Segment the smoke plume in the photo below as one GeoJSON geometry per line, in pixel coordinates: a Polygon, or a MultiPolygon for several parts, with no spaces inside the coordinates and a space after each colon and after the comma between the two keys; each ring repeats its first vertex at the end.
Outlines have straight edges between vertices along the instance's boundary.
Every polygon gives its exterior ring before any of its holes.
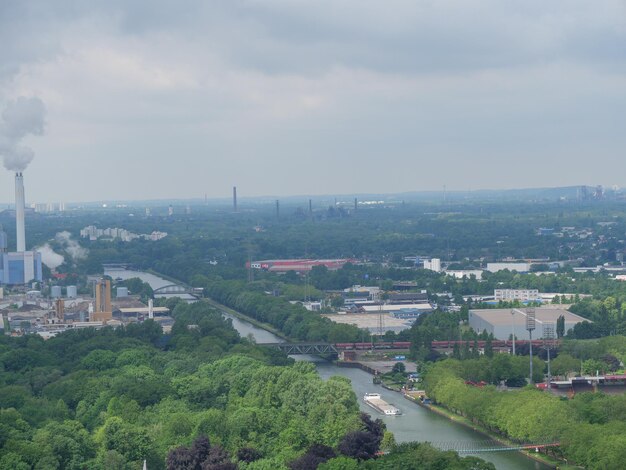
{"type": "Polygon", "coordinates": [[[55,269],[64,263],[65,259],[63,256],[55,252],[48,242],[42,246],[37,248],[37,251],[41,253],[42,263],[49,267],[51,269],[55,269]]]}
{"type": "Polygon", "coordinates": [[[71,238],[71,234],[66,231],[56,233],[54,240],[39,247],[36,250],[41,253],[43,263],[51,269],[55,269],[65,262],[67,256],[73,261],[84,259],[88,254],[88,250],[80,246],[76,241],[71,238]]]}
{"type": "Polygon", "coordinates": [[[79,245],[75,240],[71,239],[71,234],[67,231],[56,233],[55,237],[55,241],[61,245],[65,251],[74,261],[86,258],[88,250],[79,245]]]}
{"type": "Polygon", "coordinates": [[[45,116],[45,106],[41,99],[34,97],[20,97],[15,100],[9,101],[0,116],[0,154],[3,159],[4,166],[10,171],[23,171],[34,158],[34,153],[32,149],[22,144],[22,140],[29,135],[40,135],[44,134],[45,116]]]}

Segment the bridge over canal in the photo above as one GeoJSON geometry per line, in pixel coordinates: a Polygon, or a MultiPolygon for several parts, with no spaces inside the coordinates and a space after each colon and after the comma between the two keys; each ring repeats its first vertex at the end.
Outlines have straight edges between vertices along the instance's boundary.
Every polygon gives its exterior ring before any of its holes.
{"type": "Polygon", "coordinates": [[[330,354],[337,354],[342,351],[355,350],[406,350],[410,348],[410,342],[395,342],[339,343],[313,342],[291,343],[286,342],[282,343],[265,343],[262,345],[276,348],[284,352],[288,355],[307,355],[330,354]]]}
{"type": "Polygon", "coordinates": [[[537,451],[552,447],[557,447],[561,444],[557,442],[525,443],[521,444],[508,444],[502,443],[492,440],[486,440],[484,441],[452,441],[436,442],[430,443],[435,447],[443,451],[452,450],[460,454],[469,454],[489,452],[499,452],[520,451],[524,450],[537,451]]]}
{"type": "Polygon", "coordinates": [[[181,285],[175,284],[171,284],[169,285],[163,286],[154,290],[154,296],[167,295],[181,295],[186,294],[197,298],[197,293],[192,290],[185,287],[181,285]]]}

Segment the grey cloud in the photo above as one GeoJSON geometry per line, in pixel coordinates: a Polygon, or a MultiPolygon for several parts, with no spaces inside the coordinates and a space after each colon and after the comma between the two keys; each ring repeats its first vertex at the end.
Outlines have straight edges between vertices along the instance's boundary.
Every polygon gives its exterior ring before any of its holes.
{"type": "MultiPolygon", "coordinates": [[[[609,62],[626,55],[626,7],[619,1],[589,2],[562,0],[547,3],[539,0],[515,3],[493,0],[443,1],[388,1],[383,6],[377,1],[350,0],[340,2],[329,0],[315,2],[234,0],[209,2],[197,0],[181,2],[147,0],[133,2],[119,1],[79,2],[69,1],[47,2],[13,2],[4,11],[5,38],[18,55],[33,59],[44,53],[59,53],[59,47],[42,47],[44,41],[55,44],[55,38],[66,25],[100,17],[111,33],[139,38],[162,34],[180,38],[219,55],[224,62],[269,73],[321,73],[338,66],[372,69],[387,73],[445,73],[541,63],[555,59],[596,63],[609,62]],[[22,5],[38,5],[28,8],[22,5]]],[[[6,62],[13,71],[17,66],[15,59],[6,62]]]]}
{"type": "MultiPolygon", "coordinates": [[[[501,172],[518,166],[526,184],[571,184],[607,174],[601,169],[622,154],[626,139],[620,129],[626,107],[626,14],[623,1],[537,0],[516,3],[493,0],[381,1],[365,0],[231,0],[215,1],[27,0],[0,2],[0,103],[24,94],[42,96],[48,108],[51,131],[42,139],[31,139],[28,144],[48,157],[39,159],[28,170],[29,197],[52,199],[98,199],[107,196],[154,197],[224,194],[236,180],[247,194],[306,192],[363,191],[375,185],[379,191],[409,190],[431,185],[464,186],[469,178],[473,187],[508,183],[501,172]],[[381,160],[403,176],[382,183],[379,178],[381,160]],[[76,178],[74,173],[91,171],[102,160],[101,178],[76,178]],[[306,167],[308,177],[293,184],[288,177],[306,167]],[[557,162],[569,157],[579,162],[560,172],[557,162]],[[524,175],[522,162],[548,169],[524,175]],[[359,167],[359,178],[346,182],[345,174],[359,167]],[[206,175],[220,174],[218,181],[207,182],[206,175]],[[47,179],[54,173],[56,183],[52,188],[47,179]]],[[[0,184],[0,199],[10,200],[10,182],[0,184]]]]}

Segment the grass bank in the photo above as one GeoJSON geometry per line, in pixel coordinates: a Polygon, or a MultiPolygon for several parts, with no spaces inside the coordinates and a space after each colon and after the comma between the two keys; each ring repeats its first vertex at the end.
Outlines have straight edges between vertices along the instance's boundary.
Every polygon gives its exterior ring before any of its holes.
{"type": "MultiPolygon", "coordinates": [[[[445,417],[453,421],[469,428],[505,446],[509,446],[513,447],[518,444],[500,435],[494,433],[485,427],[451,411],[444,407],[439,405],[430,404],[424,406],[433,412],[445,417]]],[[[561,461],[551,456],[541,453],[531,451],[521,450],[519,452],[531,459],[554,468],[564,468],[561,461]]]]}
{"type": "MultiPolygon", "coordinates": [[[[202,297],[201,300],[209,304],[213,307],[223,312],[233,316],[239,319],[247,322],[259,328],[266,330],[287,341],[293,342],[293,340],[271,325],[257,320],[231,308],[224,305],[208,297],[202,297]]],[[[191,286],[179,280],[172,277],[156,271],[149,269],[145,271],[154,275],[185,287],[191,290],[191,286]]]]}

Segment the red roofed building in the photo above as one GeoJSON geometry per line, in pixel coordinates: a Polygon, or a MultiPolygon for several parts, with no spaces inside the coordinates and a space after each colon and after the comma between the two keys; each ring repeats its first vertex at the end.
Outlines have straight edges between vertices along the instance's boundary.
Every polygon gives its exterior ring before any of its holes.
{"type": "Polygon", "coordinates": [[[309,271],[315,266],[324,266],[330,270],[338,270],[348,263],[353,263],[357,260],[351,259],[288,259],[286,260],[266,260],[254,261],[246,263],[246,268],[259,269],[275,272],[286,272],[290,271],[301,272],[309,271]]]}

